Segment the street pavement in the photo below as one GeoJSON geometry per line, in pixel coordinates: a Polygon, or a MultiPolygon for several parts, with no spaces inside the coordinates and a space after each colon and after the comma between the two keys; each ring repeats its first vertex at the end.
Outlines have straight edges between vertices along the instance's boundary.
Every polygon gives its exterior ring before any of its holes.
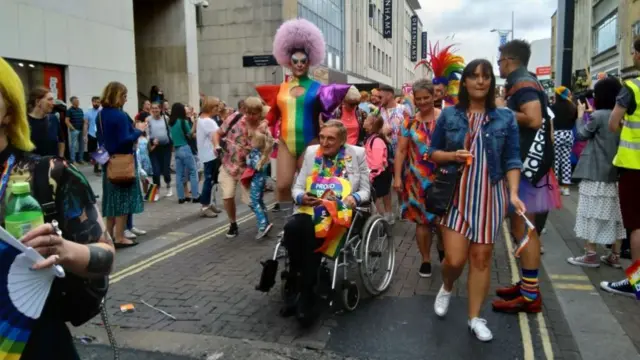
{"type": "MultiPolygon", "coordinates": [[[[178,205],[176,200],[163,199],[158,203],[146,204],[145,214],[136,216],[136,226],[150,230],[138,247],[119,251],[107,301],[108,312],[119,344],[130,351],[121,358],[164,359],[167,354],[202,359],[424,359],[443,356],[448,359],[592,359],[596,345],[605,350],[621,347],[622,351],[607,357],[630,359],[637,355],[637,349],[631,344],[632,352],[624,345],[632,333],[637,347],[638,323],[628,314],[638,314],[636,302],[604,294],[592,285],[588,293],[561,284],[567,279],[583,279],[563,269],[559,270],[547,264],[551,258],[554,264],[565,261],[548,255],[554,244],[563,244],[572,236],[573,220],[570,214],[572,197],[565,200],[566,208],[553,213],[545,237],[545,268],[541,270],[541,288],[544,298],[544,312],[537,315],[509,315],[492,313],[489,302],[496,287],[510,283],[517,275],[516,262],[512,255],[512,245],[500,239],[495,246],[491,289],[483,314],[494,334],[494,341],[480,344],[468,331],[466,324],[466,274],[459,280],[447,319],[438,319],[433,313],[433,301],[441,283],[437,253],[433,254],[433,277],[429,279],[418,278],[417,271],[421,260],[415,244],[415,231],[411,224],[399,221],[393,228],[396,251],[396,272],[389,290],[381,297],[364,299],[353,313],[328,311],[314,328],[304,331],[299,329],[294,319],[279,317],[278,312],[280,305],[279,284],[267,295],[254,290],[260,275],[260,261],[271,257],[276,240],[275,236],[284,223],[283,214],[270,214],[275,225],[270,237],[255,241],[256,224],[246,205],[239,208],[240,236],[234,239],[226,239],[226,215],[216,219],[202,219],[196,216],[197,206],[178,205]],[[590,309],[580,305],[580,296],[607,304],[599,322],[576,322],[576,312],[589,313],[590,309]],[[607,330],[623,329],[610,345],[596,340],[603,323],[607,330]],[[135,312],[122,314],[119,305],[134,303],[135,312]],[[142,301],[173,316],[176,320],[145,305],[142,301]]],[[[106,358],[109,349],[100,345],[109,343],[100,319],[96,318],[87,325],[72,330],[77,336],[90,335],[96,338],[90,345],[79,345],[87,358],[106,358]]],[[[606,278],[608,269],[595,270],[606,278]]],[[[614,271],[614,279],[622,275],[621,271],[614,271]]],[[[267,203],[272,201],[268,192],[267,203]]]]}

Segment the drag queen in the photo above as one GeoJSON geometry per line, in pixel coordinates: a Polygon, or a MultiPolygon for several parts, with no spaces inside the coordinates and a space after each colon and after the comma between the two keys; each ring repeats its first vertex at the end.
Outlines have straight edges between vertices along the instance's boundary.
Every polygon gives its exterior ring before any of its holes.
{"type": "Polygon", "coordinates": [[[303,19],[295,19],[284,22],[276,32],[273,47],[273,54],[279,65],[287,68],[291,71],[292,77],[279,85],[261,85],[256,88],[259,94],[271,109],[266,118],[271,126],[280,120],[280,136],[278,142],[277,170],[276,183],[281,210],[290,209],[292,204],[291,189],[298,161],[304,153],[307,146],[317,142],[321,121],[330,119],[330,115],[340,104],[349,89],[349,85],[323,85],[309,76],[309,67],[322,64],[325,57],[325,42],[321,31],[312,23],[303,19]]]}
{"type": "Polygon", "coordinates": [[[428,59],[422,60],[416,64],[416,68],[420,66],[426,66],[429,71],[433,73],[434,96],[435,94],[434,106],[439,109],[457,104],[458,92],[460,84],[459,79],[465,66],[464,59],[460,56],[453,53],[452,49],[453,44],[440,49],[438,41],[435,46],[429,45],[429,54],[428,59]]]}

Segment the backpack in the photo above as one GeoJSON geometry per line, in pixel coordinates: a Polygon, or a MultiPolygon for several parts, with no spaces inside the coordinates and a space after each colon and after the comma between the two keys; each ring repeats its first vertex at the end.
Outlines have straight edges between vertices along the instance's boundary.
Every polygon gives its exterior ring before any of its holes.
{"type": "MultiPolygon", "coordinates": [[[[82,278],[68,271],[63,279],[56,278],[51,289],[52,302],[63,320],[77,327],[86,323],[100,313],[102,303],[107,293],[109,285],[109,277],[105,276],[101,278],[88,279],[82,278]]],[[[44,215],[45,223],[54,220],[58,220],[62,212],[59,204],[55,202],[55,196],[60,194],[54,194],[53,188],[50,183],[50,164],[51,156],[45,157],[34,157],[35,165],[33,177],[33,196],[41,205],[44,215]]]]}
{"type": "Polygon", "coordinates": [[[537,80],[524,80],[516,83],[508,92],[508,97],[527,87],[536,89],[538,93],[541,106],[542,116],[542,126],[538,129],[524,133],[520,132],[521,154],[521,158],[523,163],[522,172],[522,176],[535,186],[543,179],[554,166],[554,148],[551,139],[551,117],[547,110],[548,106],[544,90],[537,80]]]}
{"type": "Polygon", "coordinates": [[[390,144],[377,134],[375,134],[371,136],[371,140],[367,139],[368,142],[369,140],[369,149],[372,150],[375,139],[381,139],[384,143],[387,149],[387,167],[383,170],[385,170],[392,166],[393,162],[393,150],[390,144]]]}

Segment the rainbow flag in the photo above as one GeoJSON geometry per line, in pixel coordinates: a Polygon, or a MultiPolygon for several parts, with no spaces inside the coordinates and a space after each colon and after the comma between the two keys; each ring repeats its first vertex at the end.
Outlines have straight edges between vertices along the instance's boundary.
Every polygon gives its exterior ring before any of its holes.
{"type": "Polygon", "coordinates": [[[21,252],[4,242],[0,240],[0,360],[19,360],[23,352],[36,320],[29,317],[20,312],[13,302],[9,295],[8,284],[8,278],[11,267],[15,259],[21,252]]]}
{"type": "Polygon", "coordinates": [[[316,238],[324,239],[323,243],[315,252],[321,253],[331,259],[335,259],[342,248],[346,240],[346,236],[352,221],[353,216],[353,211],[345,206],[342,200],[337,199],[333,200],[322,199],[323,204],[314,208],[314,214],[313,218],[315,228],[316,238]]]}
{"type": "Polygon", "coordinates": [[[625,270],[625,272],[633,289],[635,290],[636,298],[640,301],[640,260],[636,260],[630,267],[625,270]]]}
{"type": "Polygon", "coordinates": [[[146,179],[147,183],[148,189],[145,195],[145,200],[148,202],[154,202],[156,201],[156,197],[159,191],[159,189],[158,185],[150,183],[146,179]]]}

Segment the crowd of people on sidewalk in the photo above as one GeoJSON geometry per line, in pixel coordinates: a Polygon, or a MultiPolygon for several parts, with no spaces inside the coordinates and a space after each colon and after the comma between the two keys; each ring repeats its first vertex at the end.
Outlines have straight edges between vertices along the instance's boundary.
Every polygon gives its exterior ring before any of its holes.
{"type": "MultiPolygon", "coordinates": [[[[50,175],[58,185],[55,201],[64,202],[63,238],[49,225],[40,226],[24,238],[47,259],[36,267],[62,264],[80,276],[108,274],[116,249],[137,245],[135,238],[146,233],[133,226],[133,216],[144,211],[144,203],[177,196],[177,204],[198,204],[201,217],[214,218],[224,210],[229,220],[227,238],[237,237],[240,231],[236,216],[236,193],[240,191],[242,201],[249,205],[257,218],[256,240],[267,236],[272,228],[264,198],[271,179],[275,181],[276,210],[294,214],[285,225],[283,237],[293,271],[303,274],[297,303],[288,305],[283,314],[294,314],[308,324],[315,316],[313,294],[319,262],[313,216],[299,211],[304,207],[313,208],[325,203],[307,190],[331,178],[347,182],[349,192],[338,196],[342,205],[352,209],[371,200],[390,225],[401,219],[415,224],[416,243],[423,261],[417,271],[422,278],[433,275],[430,255],[434,234],[441,240],[437,243],[443,282],[433,304],[435,313],[442,318],[448,313],[453,289],[467,262],[468,327],[481,342],[494,338],[481,312],[489,287],[494,243],[500,238],[504,219],[509,220],[511,233],[517,245],[522,280],[496,291],[493,310],[508,313],[540,313],[543,304],[538,282],[542,247],[540,237],[544,224],[530,224],[563,205],[561,195],[568,195],[572,180],[580,179],[575,233],[586,240],[585,254],[567,259],[573,265],[595,267],[601,263],[620,268],[621,242],[629,230],[632,260],[640,260],[640,219],[635,181],[640,181],[640,107],[640,78],[623,83],[611,77],[595,83],[593,103],[573,98],[569,89],[559,86],[550,100],[536,77],[526,69],[532,49],[525,40],[513,40],[500,46],[499,76],[506,79],[505,97],[498,90],[492,63],[479,58],[466,63],[448,47],[431,51],[428,66],[434,77],[413,82],[406,102],[391,86],[381,85],[369,93],[345,84],[324,85],[309,77],[309,68],[324,60],[323,34],[306,19],[286,21],[275,36],[274,55],[279,64],[290,69],[293,77],[280,85],[257,86],[258,97],[247,97],[233,110],[217,97],[201,95],[199,115],[193,106],[179,102],[170,104],[156,85],[133,119],[123,110],[129,90],[120,82],[110,82],[83,112],[77,97],[72,97],[63,120],[52,114],[54,97],[46,88],[31,89],[26,105],[18,78],[5,61],[0,62],[0,158],[4,175],[11,174],[15,162],[26,169],[36,168],[29,153],[52,157],[50,175]],[[77,167],[85,163],[89,152],[95,174],[102,176],[102,208],[97,209],[95,196],[77,167]],[[588,142],[574,171],[569,158],[575,138],[588,142]],[[611,247],[599,258],[597,244],[611,247]],[[216,197],[219,187],[222,199],[221,208],[216,197]]],[[[627,278],[600,284],[606,291],[635,297],[636,292],[627,278]]],[[[50,347],[69,351],[67,328],[50,347]]],[[[640,69],[640,40],[636,40],[634,60],[640,69]]]]}

